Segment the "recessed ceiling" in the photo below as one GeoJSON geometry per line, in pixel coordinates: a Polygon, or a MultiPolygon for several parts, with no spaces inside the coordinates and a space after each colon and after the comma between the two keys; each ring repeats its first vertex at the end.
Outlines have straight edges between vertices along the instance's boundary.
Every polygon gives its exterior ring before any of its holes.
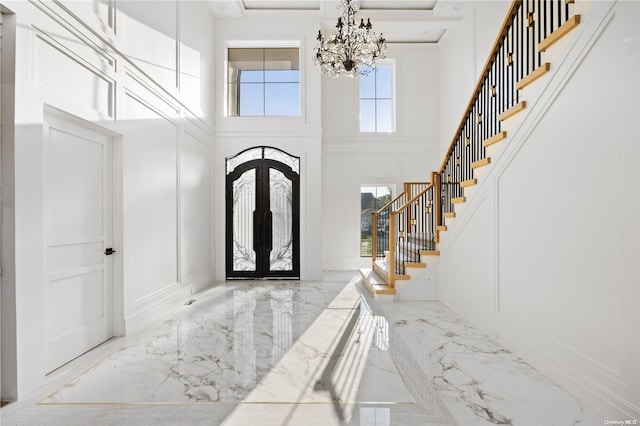
{"type": "MultiPolygon", "coordinates": [[[[466,6],[464,0],[360,0],[360,11],[355,18],[370,18],[376,33],[383,33],[389,43],[437,43],[448,28],[460,22],[466,6]]],[[[335,21],[341,14],[340,0],[208,0],[212,13],[218,18],[239,18],[250,15],[254,18],[274,19],[280,12],[285,16],[292,16],[291,13],[304,14],[318,17],[322,23],[321,26],[328,29],[335,26],[335,21]]]]}
{"type": "Polygon", "coordinates": [[[243,0],[245,10],[320,10],[320,0],[243,0]]]}
{"type": "Polygon", "coordinates": [[[374,9],[385,10],[432,10],[438,1],[436,0],[360,0],[360,10],[374,9]]]}

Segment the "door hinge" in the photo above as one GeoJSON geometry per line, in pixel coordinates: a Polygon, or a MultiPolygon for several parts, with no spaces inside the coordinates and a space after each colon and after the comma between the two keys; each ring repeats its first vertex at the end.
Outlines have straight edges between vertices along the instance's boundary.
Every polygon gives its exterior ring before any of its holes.
{"type": "Polygon", "coordinates": [[[111,255],[117,252],[112,248],[107,248],[104,253],[106,255],[111,255]]]}

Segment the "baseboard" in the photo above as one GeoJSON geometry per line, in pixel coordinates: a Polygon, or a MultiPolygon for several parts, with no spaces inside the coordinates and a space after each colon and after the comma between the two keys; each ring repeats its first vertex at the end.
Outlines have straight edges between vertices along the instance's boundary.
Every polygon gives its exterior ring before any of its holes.
{"type": "Polygon", "coordinates": [[[499,321],[498,335],[500,343],[521,357],[531,365],[548,376],[556,383],[585,403],[595,411],[606,418],[613,419],[633,419],[640,420],[640,405],[636,405],[602,385],[597,378],[598,374],[589,374],[588,360],[579,354],[570,353],[557,347],[558,343],[530,330],[516,321],[507,319],[499,321]]]}
{"type": "Polygon", "coordinates": [[[174,312],[191,297],[193,286],[187,286],[176,283],[175,285],[171,286],[164,292],[154,298],[155,300],[151,301],[143,305],[144,301],[133,305],[134,312],[125,316],[124,323],[124,329],[125,335],[132,335],[137,334],[145,330],[161,321],[174,312]]]}
{"type": "Polygon", "coordinates": [[[192,295],[203,290],[213,285],[216,281],[212,271],[209,273],[203,273],[195,274],[187,276],[182,279],[182,285],[185,286],[190,287],[192,295]]]}
{"type": "Polygon", "coordinates": [[[559,350],[552,351],[543,349],[556,346],[555,342],[551,341],[521,325],[512,319],[502,318],[497,314],[487,314],[472,308],[465,303],[460,303],[446,299],[439,301],[497,341],[507,349],[523,359],[533,367],[547,376],[553,381],[602,416],[612,419],[640,419],[640,407],[598,383],[593,376],[580,369],[581,359],[573,354],[567,354],[563,357],[559,350]]]}

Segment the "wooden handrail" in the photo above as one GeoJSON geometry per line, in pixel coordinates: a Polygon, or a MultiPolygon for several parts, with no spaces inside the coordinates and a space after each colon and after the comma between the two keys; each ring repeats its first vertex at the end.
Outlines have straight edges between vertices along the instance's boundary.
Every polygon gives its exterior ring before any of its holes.
{"type": "Polygon", "coordinates": [[[403,196],[405,195],[405,192],[404,191],[395,198],[380,209],[377,211],[373,213],[378,214],[379,214],[383,212],[386,209],[391,206],[403,196]]]}
{"type": "MultiPolygon", "coordinates": [[[[389,263],[388,284],[393,289],[395,280],[404,278],[404,263],[396,265],[396,249],[400,243],[425,243],[430,246],[440,241],[440,233],[447,230],[444,218],[455,218],[455,205],[466,202],[463,189],[478,182],[473,176],[475,169],[491,164],[491,157],[486,155],[485,148],[506,139],[508,133],[500,127],[502,121],[525,109],[527,102],[519,99],[519,90],[526,84],[549,70],[549,63],[543,63],[541,53],[536,47],[540,44],[544,48],[579,24],[580,17],[568,18],[571,9],[560,0],[548,13],[546,6],[542,15],[540,2],[536,8],[535,3],[512,0],[459,124],[443,158],[439,170],[431,173],[430,182],[405,182],[401,193],[373,215],[375,233],[372,240],[374,268],[379,249],[383,250],[389,263]],[[378,221],[383,213],[385,218],[381,224],[383,229],[378,233],[378,221]],[[556,9],[558,19],[551,21],[556,9]],[[565,18],[570,24],[561,24],[565,18]],[[547,37],[541,44],[540,37],[547,37]],[[525,32],[527,41],[522,42],[525,32]],[[551,35],[547,36],[547,30],[551,31],[551,35]]],[[[403,249],[403,260],[412,255],[412,251],[403,249]]]]}
{"type": "Polygon", "coordinates": [[[391,212],[395,214],[396,214],[407,208],[414,202],[423,195],[430,190],[431,187],[433,187],[433,184],[429,183],[428,187],[424,190],[422,191],[410,200],[405,203],[405,204],[396,210],[391,212]]]}
{"type": "Polygon", "coordinates": [[[507,34],[514,17],[517,13],[518,7],[522,4],[522,0],[513,0],[507,13],[497,37],[490,52],[487,60],[474,89],[471,97],[464,112],[461,120],[454,134],[453,140],[451,142],[440,166],[439,173],[443,173],[450,156],[454,151],[458,136],[463,129],[470,113],[471,113],[476,100],[479,95],[484,83],[500,49],[503,39],[507,34]]]}
{"type": "MultiPolygon", "coordinates": [[[[407,193],[404,190],[403,192],[376,212],[374,213],[379,214],[383,212],[383,210],[384,210],[391,206],[396,202],[403,196],[407,193]]],[[[429,185],[432,183],[430,182],[405,182],[404,185],[429,185]]]]}

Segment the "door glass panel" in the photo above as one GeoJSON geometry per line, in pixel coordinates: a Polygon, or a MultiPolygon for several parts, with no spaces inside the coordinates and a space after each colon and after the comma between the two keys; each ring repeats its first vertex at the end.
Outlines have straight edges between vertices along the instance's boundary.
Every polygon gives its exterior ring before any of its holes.
{"type": "Polygon", "coordinates": [[[293,188],[292,181],[281,172],[275,169],[269,169],[270,189],[270,209],[272,213],[272,250],[270,256],[270,271],[290,271],[293,267],[293,217],[292,198],[293,188]]]}
{"type": "Polygon", "coordinates": [[[253,214],[256,208],[256,169],[250,169],[243,173],[238,179],[233,182],[233,271],[256,271],[256,256],[253,245],[254,216],[253,214]]]}
{"type": "Polygon", "coordinates": [[[264,147],[264,158],[274,160],[285,164],[291,168],[295,173],[299,174],[300,162],[300,158],[292,156],[280,150],[274,148],[264,147]]]}
{"type": "Polygon", "coordinates": [[[261,147],[245,150],[241,153],[231,158],[227,159],[226,163],[227,167],[226,172],[228,174],[232,173],[236,167],[252,160],[261,159],[263,155],[263,148],[261,147]]]}

